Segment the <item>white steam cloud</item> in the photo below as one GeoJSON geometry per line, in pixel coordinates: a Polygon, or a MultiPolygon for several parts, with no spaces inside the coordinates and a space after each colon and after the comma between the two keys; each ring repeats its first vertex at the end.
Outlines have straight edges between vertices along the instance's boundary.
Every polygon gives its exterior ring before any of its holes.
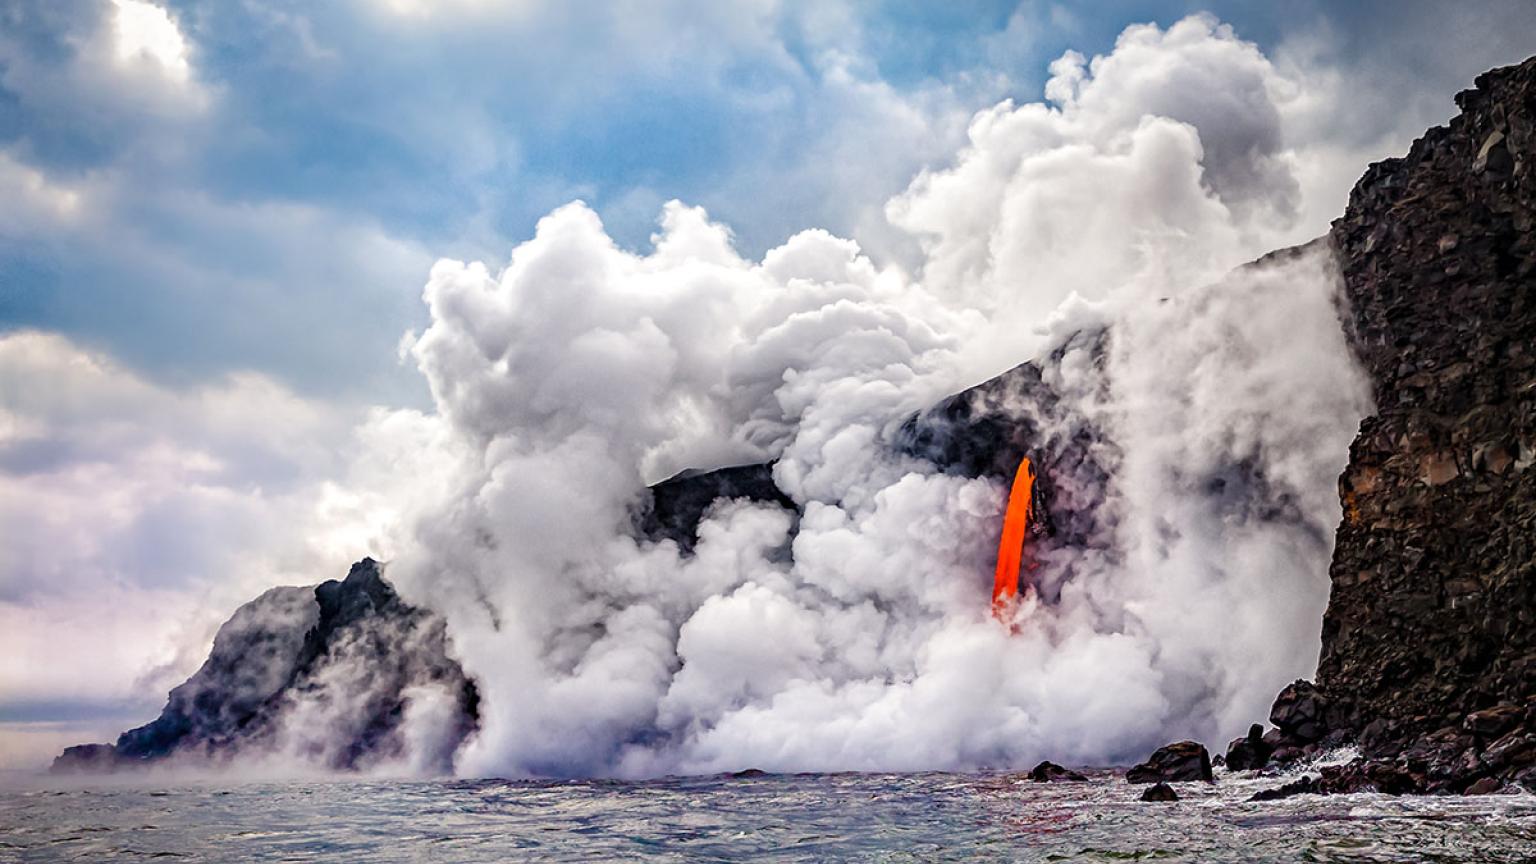
{"type": "MultiPolygon", "coordinates": [[[[455,653],[480,690],[481,729],[451,757],[460,774],[642,775],[730,770],[932,769],[1123,761],[1178,736],[1219,743],[1261,717],[1281,684],[1314,669],[1338,504],[1335,483],[1370,394],[1339,327],[1337,269],[1321,245],[1234,272],[1259,254],[1321,234],[1302,176],[1318,106],[1259,52],[1213,19],[1196,15],[1169,28],[1129,27],[1106,57],[1065,56],[1053,65],[1045,104],[1001,104],[976,116],[954,164],[920,174],[884,211],[923,251],[915,273],[875,261],[854,242],[813,228],[750,261],[701,209],[668,203],[649,254],[622,250],[580,202],[549,213],[504,269],[440,260],[424,289],[432,323],[407,348],[431,386],[437,412],[376,411],[360,424],[332,420],[264,379],[239,379],[188,398],[162,391],[46,335],[16,334],[1,340],[0,454],[20,466],[0,478],[0,509],[20,529],[0,560],[13,573],[56,559],[49,590],[72,599],[91,590],[70,578],[141,547],[139,570],[181,585],[194,572],[226,575],[206,606],[228,607],[260,578],[340,571],[345,555],[391,558],[388,576],[408,601],[443,614],[455,653]],[[1021,608],[1015,636],[990,617],[988,592],[1006,490],[992,480],[957,477],[892,445],[897,427],[914,412],[1022,361],[1057,352],[1042,374],[1062,402],[1046,413],[1020,396],[1010,407],[1040,426],[1040,441],[1083,440],[1103,479],[1053,475],[1054,495],[1094,514],[1082,543],[1036,540],[1038,593],[1021,608]],[[694,550],[638,539],[633,524],[649,485],[679,470],[768,461],[797,510],[733,500],[708,512],[694,550]],[[189,561],[147,558],[194,513],[208,549],[189,561]],[[31,384],[48,376],[104,398],[71,401],[31,384]],[[107,538],[72,558],[44,553],[90,536],[107,538]],[[259,483],[283,465],[287,484],[259,483]],[[288,538],[263,554],[257,540],[288,538]]],[[[313,692],[293,694],[259,771],[333,764],[382,692],[363,642],[334,650],[313,692]]],[[[399,750],[367,771],[430,773],[449,760],[458,719],[452,695],[408,668],[399,750]]],[[[23,647],[49,638],[29,621],[25,586],[1,583],[0,620],[23,647]]],[[[6,686],[44,700],[49,673],[10,664],[6,686]]],[[[161,681],[197,660],[154,657],[161,681]]]]}
{"type": "Polygon", "coordinates": [[[433,321],[409,349],[431,385],[452,467],[422,499],[389,574],[408,599],[444,613],[459,657],[481,688],[482,729],[457,756],[461,773],[644,775],[757,767],[786,770],[967,768],[1051,758],[1081,763],[1125,759],[1176,735],[1216,740],[1261,717],[1277,687],[1314,667],[1337,504],[1334,484],[1370,395],[1338,327],[1336,271],[1324,248],[1230,274],[1231,267],[1297,237],[1299,191],[1285,119],[1295,88],[1253,47],[1210,18],[1192,17],[1168,29],[1131,27],[1108,57],[1058,60],[1044,105],[1000,105],[974,119],[969,146],[949,169],[924,174],[886,208],[892,222],[924,242],[927,262],[917,276],[875,264],[853,242],[811,229],[751,262],[701,210],[669,203],[649,255],[618,249],[592,211],[576,203],[549,214],[498,275],[482,264],[439,261],[424,292],[433,321]],[[1062,490],[1095,499],[1099,520],[1091,549],[1043,549],[1039,577],[1057,596],[1024,607],[1014,637],[989,617],[987,591],[1005,490],[988,480],[950,476],[889,446],[893,429],[916,408],[1059,344],[1084,327],[1111,333],[1104,356],[1075,341],[1046,373],[1071,421],[1097,430],[1096,457],[1110,472],[1104,488],[1062,490]],[[635,539],[631,523],[646,486],[678,470],[771,459],[776,481],[803,512],[733,501],[709,513],[694,554],[635,539]]]}

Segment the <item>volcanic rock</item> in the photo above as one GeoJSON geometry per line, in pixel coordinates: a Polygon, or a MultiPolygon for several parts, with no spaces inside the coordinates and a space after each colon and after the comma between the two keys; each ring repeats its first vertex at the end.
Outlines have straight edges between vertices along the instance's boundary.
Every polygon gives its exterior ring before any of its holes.
{"type": "Polygon", "coordinates": [[[1129,783],[1183,782],[1202,781],[1209,783],[1214,782],[1210,757],[1205,747],[1195,741],[1181,741],[1161,747],[1152,754],[1147,761],[1133,767],[1127,771],[1126,778],[1129,783]]]}
{"type": "Polygon", "coordinates": [[[362,768],[405,755],[404,722],[413,704],[431,705],[434,725],[441,731],[430,752],[409,754],[419,767],[447,771],[456,747],[478,726],[478,691],[450,653],[443,619],[404,603],[383,579],[381,565],[369,558],[354,564],[344,582],[332,580],[311,588],[277,587],[239,608],[217,633],[208,659],[192,677],[171,691],[166,707],[155,721],[122,734],[114,745],[92,744],[67,748],[53,763],[53,772],[93,772],[143,766],[174,758],[179,763],[226,761],[238,755],[278,753],[285,737],[305,738],[299,757],[333,770],[362,768]],[[296,715],[324,722],[325,729],[294,728],[296,715]],[[322,712],[332,703],[346,707],[331,716],[322,712]]]}
{"type": "Polygon", "coordinates": [[[1463,722],[1463,728],[1485,741],[1492,741],[1520,725],[1524,718],[1525,708],[1513,705],[1503,705],[1468,714],[1463,722]]]}
{"type": "Polygon", "coordinates": [[[896,431],[892,445],[898,452],[925,460],[949,474],[970,477],[988,477],[1009,485],[1022,458],[1029,455],[1036,469],[1034,506],[1029,522],[1038,542],[1079,548],[1093,545],[1102,527],[1099,509],[1110,473],[1104,462],[1106,452],[1113,449],[1092,421],[1071,409],[1058,391],[1062,364],[1102,369],[1109,345],[1109,331],[1097,329],[1075,332],[1043,359],[1030,361],[951,396],[907,419],[896,431]]]}
{"type": "Polygon", "coordinates": [[[1080,782],[1088,779],[1085,775],[1048,761],[1044,761],[1029,771],[1028,778],[1034,782],[1080,782]]]}
{"type": "Polygon", "coordinates": [[[1536,715],[1516,707],[1536,704],[1536,470],[1536,251],[1536,63],[1535,59],[1479,76],[1475,88],[1456,96],[1461,115],[1415,142],[1407,156],[1373,165],[1354,189],[1346,213],[1332,228],[1351,313],[1354,345],[1374,385],[1377,413],[1363,422],[1339,486],[1344,512],[1330,573],[1333,589],[1324,623],[1317,689],[1337,707],[1338,725],[1360,739],[1365,767],[1405,780],[1413,791],[1461,791],[1485,778],[1530,780],[1536,753],[1519,737],[1536,732],[1536,715]]]}
{"type": "Polygon", "coordinates": [[[1235,739],[1230,743],[1224,759],[1225,766],[1232,771],[1250,770],[1263,767],[1268,761],[1274,749],[1264,740],[1262,726],[1253,723],[1246,737],[1235,739]]]}
{"type": "Polygon", "coordinates": [[[1477,781],[1467,788],[1463,794],[1467,796],[1496,794],[1500,792],[1504,789],[1504,782],[1489,776],[1477,781]]]}
{"type": "Polygon", "coordinates": [[[641,536],[654,542],[666,539],[674,540],[685,553],[691,552],[698,541],[698,527],[709,508],[718,501],[735,499],[774,504],[793,511],[796,505],[774,483],[772,462],[728,467],[709,471],[687,470],[650,487],[636,525],[641,536]]]}
{"type": "Polygon", "coordinates": [[[1312,682],[1297,680],[1282,690],[1273,704],[1269,719],[1281,733],[1285,741],[1304,744],[1314,742],[1323,738],[1327,731],[1326,721],[1324,715],[1326,702],[1312,682]]]}
{"type": "Polygon", "coordinates": [[[1179,800],[1177,792],[1166,783],[1158,782],[1143,791],[1140,797],[1140,801],[1151,802],[1171,802],[1179,800]]]}
{"type": "Polygon", "coordinates": [[[1254,802],[1278,800],[1301,794],[1321,794],[1322,790],[1318,781],[1310,776],[1304,776],[1298,780],[1284,784],[1276,788],[1263,790],[1251,796],[1248,800],[1254,802]]]}

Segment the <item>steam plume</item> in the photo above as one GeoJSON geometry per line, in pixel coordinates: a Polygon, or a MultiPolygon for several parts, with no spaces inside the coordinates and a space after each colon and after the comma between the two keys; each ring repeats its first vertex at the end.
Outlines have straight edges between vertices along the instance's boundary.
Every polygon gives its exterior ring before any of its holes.
{"type": "Polygon", "coordinates": [[[390,574],[408,598],[442,611],[466,670],[481,683],[483,728],[458,756],[460,772],[641,775],[734,769],[914,769],[1122,759],[1175,735],[1217,739],[1259,715],[1279,683],[1313,668],[1337,507],[1333,485],[1369,396],[1337,326],[1335,268],[1321,247],[1235,273],[1230,268],[1294,237],[1297,188],[1284,132],[1290,86],[1254,47],[1209,18],[1191,17],[1169,29],[1131,27],[1106,58],[1063,57],[1046,89],[1051,104],[1001,105],[975,118],[968,147],[950,168],[923,174],[886,209],[895,224],[923,239],[927,263],[917,277],[875,264],[851,241],[809,229],[753,262],[700,210],[669,203],[649,255],[620,250],[581,203],[552,212],[498,275],[482,264],[439,261],[424,291],[433,321],[409,349],[431,385],[453,460],[442,495],[423,500],[390,574]],[[1061,487],[1097,513],[1089,543],[1044,551],[1039,579],[1051,590],[1024,602],[1013,638],[988,615],[988,580],[1006,494],[1000,483],[952,475],[889,444],[909,413],[1017,361],[1055,349],[1061,357],[1044,372],[1063,404],[1055,422],[1095,430],[1094,452],[1108,479],[1094,488],[1061,487]],[[732,501],[707,514],[695,552],[635,539],[629,527],[645,486],[679,469],[772,459],[776,481],[802,511],[732,501]],[[1070,340],[1083,330],[1108,333],[1104,340],[1070,340]]]}

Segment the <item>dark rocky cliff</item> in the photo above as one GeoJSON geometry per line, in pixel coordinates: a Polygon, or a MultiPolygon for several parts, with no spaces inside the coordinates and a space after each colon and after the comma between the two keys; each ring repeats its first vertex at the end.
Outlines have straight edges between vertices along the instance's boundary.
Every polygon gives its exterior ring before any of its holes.
{"type": "MultiPolygon", "coordinates": [[[[1363,758],[1275,793],[1377,790],[1392,792],[1487,792],[1515,782],[1536,790],[1536,470],[1536,245],[1536,63],[1489,71],[1456,98],[1462,114],[1416,141],[1407,157],[1374,164],[1354,188],[1347,210],[1330,233],[1341,263],[1356,349],[1372,380],[1378,412],[1363,422],[1339,486],[1345,516],[1338,530],[1316,687],[1297,681],[1278,698],[1265,744],[1283,762],[1347,740],[1360,744],[1363,758]]],[[[1254,745],[1232,742],[1246,760],[1254,745]]]]}
{"type": "Polygon", "coordinates": [[[366,558],[353,566],[344,581],[332,580],[311,588],[276,587],[243,606],[220,628],[207,661],[191,678],[171,691],[166,707],[155,721],[122,734],[114,745],[93,744],[68,748],[53,764],[54,772],[114,770],[166,762],[205,765],[238,757],[292,760],[327,769],[357,769],[408,758],[416,769],[447,771],[456,748],[477,726],[478,693],[449,652],[444,623],[437,615],[406,605],[383,579],[381,564],[366,558]],[[405,729],[411,704],[434,701],[431,736],[413,736],[414,746],[432,751],[408,753],[405,729]]]}
{"type": "Polygon", "coordinates": [[[1396,757],[1436,739],[1465,764],[1443,777],[1431,758],[1405,758],[1429,787],[1456,786],[1488,776],[1536,778],[1536,548],[1536,357],[1536,64],[1535,60],[1485,74],[1456,99],[1462,115],[1418,140],[1407,157],[1375,164],[1356,186],[1345,215],[1334,226],[1360,354],[1375,386],[1379,412],[1363,423],[1340,487],[1346,515],[1338,534],[1318,682],[1344,727],[1360,732],[1368,757],[1396,757]],[[1489,709],[1503,712],[1504,721],[1468,719],[1489,709]]]}

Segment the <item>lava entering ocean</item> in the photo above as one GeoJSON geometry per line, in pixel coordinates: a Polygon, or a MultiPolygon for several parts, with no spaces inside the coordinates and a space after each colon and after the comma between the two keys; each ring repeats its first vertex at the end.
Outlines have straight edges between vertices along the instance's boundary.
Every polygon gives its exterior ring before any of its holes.
{"type": "Polygon", "coordinates": [[[1007,506],[998,552],[992,599],[992,610],[995,617],[1004,622],[1010,621],[1020,593],[1020,573],[1023,541],[1025,537],[1035,475],[1030,458],[1023,457],[1016,471],[1007,506]]]}

